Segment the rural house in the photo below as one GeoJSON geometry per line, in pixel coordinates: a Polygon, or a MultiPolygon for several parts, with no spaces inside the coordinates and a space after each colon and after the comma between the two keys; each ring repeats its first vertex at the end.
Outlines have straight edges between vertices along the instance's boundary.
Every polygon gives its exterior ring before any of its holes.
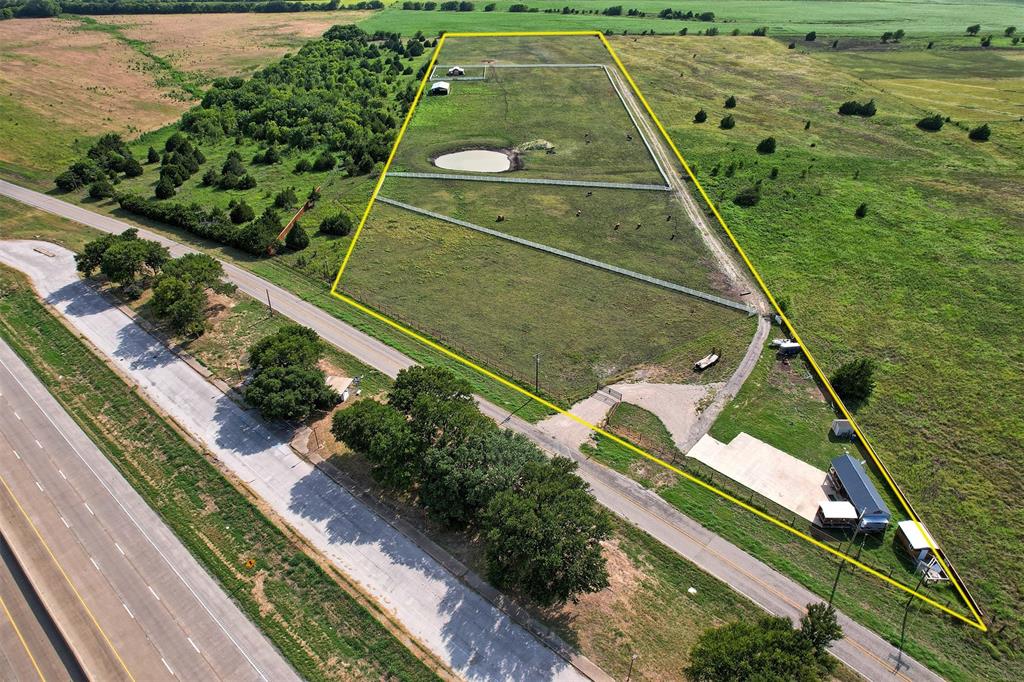
{"type": "Polygon", "coordinates": [[[860,521],[859,529],[866,532],[884,532],[888,525],[891,514],[875,487],[869,479],[863,465],[849,454],[843,454],[833,459],[828,475],[828,479],[834,490],[851,503],[856,510],[860,521]]]}

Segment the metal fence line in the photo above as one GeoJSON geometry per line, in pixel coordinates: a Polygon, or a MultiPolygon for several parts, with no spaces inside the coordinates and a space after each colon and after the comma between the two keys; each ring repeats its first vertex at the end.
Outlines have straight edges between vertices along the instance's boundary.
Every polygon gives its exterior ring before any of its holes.
{"type": "Polygon", "coordinates": [[[427,179],[490,182],[513,184],[527,184],[620,189],[662,191],[671,191],[671,187],[658,185],[625,183],[534,178],[493,177],[440,173],[432,173],[389,171],[386,177],[397,177],[427,179]]]}
{"type": "Polygon", "coordinates": [[[386,204],[424,215],[537,250],[654,285],[752,315],[756,312],[753,307],[714,295],[639,273],[573,253],[528,240],[452,217],[381,196],[377,196],[377,200],[386,204]]]}

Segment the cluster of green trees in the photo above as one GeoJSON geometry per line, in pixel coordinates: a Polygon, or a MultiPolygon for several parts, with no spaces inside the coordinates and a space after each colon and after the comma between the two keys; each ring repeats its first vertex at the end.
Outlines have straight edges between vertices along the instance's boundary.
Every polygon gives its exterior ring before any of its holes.
{"type": "Polygon", "coordinates": [[[904,30],[900,29],[893,32],[888,30],[881,35],[881,43],[900,42],[906,35],[904,30]]]}
{"type": "Polygon", "coordinates": [[[719,682],[749,680],[814,682],[831,678],[837,663],[828,652],[829,645],[843,636],[833,607],[822,603],[808,605],[806,615],[801,619],[799,628],[794,628],[789,618],[766,616],[755,622],[741,621],[707,631],[701,635],[690,653],[690,665],[685,671],[687,678],[694,682],[719,682]]]}
{"type": "MultiPolygon", "coordinates": [[[[175,195],[176,189],[199,170],[200,166],[206,162],[206,158],[188,137],[179,132],[176,132],[165,141],[165,152],[161,158],[160,177],[155,188],[155,196],[159,199],[166,199],[175,195]]],[[[152,159],[155,155],[149,154],[147,159],[152,159]]]]}
{"type": "Polygon", "coordinates": [[[385,403],[365,399],[333,416],[333,435],[369,459],[374,477],[384,485],[416,494],[432,517],[451,527],[469,527],[478,531],[484,542],[488,578],[499,588],[520,591],[543,605],[559,603],[583,593],[600,590],[609,584],[600,542],[610,535],[610,520],[588,491],[585,482],[574,473],[575,464],[566,458],[547,459],[536,446],[520,435],[501,430],[494,422],[481,414],[474,401],[469,383],[441,367],[414,367],[399,374],[385,403]]]}
{"type": "Polygon", "coordinates": [[[351,175],[368,173],[387,157],[400,120],[415,95],[411,68],[402,64],[409,50],[396,33],[371,35],[352,25],[331,27],[322,39],[307,43],[297,53],[285,56],[281,61],[257,72],[248,81],[238,77],[216,79],[199,105],[182,116],[181,128],[203,141],[215,141],[227,136],[250,139],[295,150],[322,149],[334,155],[342,168],[351,175]]]}
{"type": "Polygon", "coordinates": [[[341,400],[339,394],[327,385],[325,373],[317,366],[324,353],[323,343],[313,330],[296,324],[288,324],[275,333],[262,339],[249,348],[249,360],[253,375],[245,390],[245,399],[267,419],[304,420],[317,410],[329,410],[341,400]]]}
{"type": "MultiPolygon", "coordinates": [[[[137,177],[143,173],[143,166],[133,155],[131,151],[119,135],[111,132],[100,137],[89,149],[85,158],[75,162],[65,171],[55,178],[55,184],[62,192],[74,191],[98,182],[105,188],[119,181],[122,174],[126,177],[137,177]]],[[[111,191],[107,196],[113,195],[111,191]]]]}
{"type": "Polygon", "coordinates": [[[137,230],[129,229],[118,235],[104,235],[85,244],[83,251],[75,256],[77,270],[88,278],[98,271],[110,281],[120,285],[126,294],[137,298],[149,284],[153,289],[153,308],[157,315],[166,320],[173,332],[193,337],[201,335],[205,329],[206,290],[213,288],[224,292],[223,271],[220,262],[205,254],[188,254],[172,260],[167,249],[154,241],[139,239],[137,230]]]}
{"type": "Polygon", "coordinates": [[[870,117],[876,115],[876,108],[873,98],[864,104],[853,100],[844,102],[839,108],[838,113],[842,115],[855,115],[863,117],[870,117]]]}

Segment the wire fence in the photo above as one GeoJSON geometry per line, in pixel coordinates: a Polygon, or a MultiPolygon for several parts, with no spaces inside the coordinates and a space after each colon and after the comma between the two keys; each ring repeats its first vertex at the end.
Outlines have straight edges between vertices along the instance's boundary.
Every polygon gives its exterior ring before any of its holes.
{"type": "Polygon", "coordinates": [[[671,187],[664,185],[575,180],[542,178],[502,177],[496,176],[492,177],[456,174],[392,171],[387,173],[387,177],[398,177],[424,179],[470,181],[515,184],[523,184],[622,189],[654,191],[671,191],[671,187]]]}

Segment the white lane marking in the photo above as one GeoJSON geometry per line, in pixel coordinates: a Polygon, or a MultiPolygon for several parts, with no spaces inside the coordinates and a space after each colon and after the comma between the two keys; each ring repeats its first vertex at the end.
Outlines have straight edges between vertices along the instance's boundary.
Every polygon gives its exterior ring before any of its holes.
{"type": "Polygon", "coordinates": [[[63,516],[58,516],[67,528],[70,528],[70,524],[68,522],[63,516]]]}
{"type": "Polygon", "coordinates": [[[101,572],[100,569],[99,565],[94,558],[90,556],[90,560],[98,572],[101,572]]]}
{"type": "Polygon", "coordinates": [[[22,420],[22,419],[18,413],[17,411],[13,411],[14,416],[20,421],[22,420]]]}
{"type": "Polygon", "coordinates": [[[44,409],[17,375],[13,371],[7,363],[0,357],[0,364],[30,399],[39,411],[62,437],[79,459],[89,470],[142,535],[159,555],[229,640],[262,680],[269,682],[269,678],[251,657],[222,621],[213,612],[208,604],[200,596],[191,584],[172,562],[135,517],[86,458],[78,449],[65,432],[44,409]]]}
{"type": "Polygon", "coordinates": [[[95,516],[94,512],[88,504],[89,503],[83,503],[86,509],[90,514],[95,516]]]}
{"type": "Polygon", "coordinates": [[[41,492],[45,490],[43,488],[41,485],[38,481],[35,481],[35,483],[38,488],[41,492]]]}
{"type": "Polygon", "coordinates": [[[66,480],[67,480],[67,476],[65,474],[62,469],[58,469],[58,472],[63,479],[66,480]]]}
{"type": "Polygon", "coordinates": [[[199,649],[190,637],[186,636],[186,638],[192,647],[196,652],[197,653],[201,653],[199,649]]]}
{"type": "Polygon", "coordinates": [[[36,439],[35,442],[40,449],[44,448],[43,447],[39,440],[36,439]]]}
{"type": "Polygon", "coordinates": [[[163,657],[161,657],[161,661],[162,661],[165,667],[172,676],[174,676],[174,673],[167,662],[163,657]]]}
{"type": "Polygon", "coordinates": [[[122,556],[126,556],[125,552],[117,542],[114,542],[115,547],[117,548],[122,555],[122,556]]]}
{"type": "Polygon", "coordinates": [[[135,619],[134,615],[128,607],[124,602],[122,602],[122,606],[123,606],[125,610],[132,619],[135,619]]]}
{"type": "Polygon", "coordinates": [[[12,450],[12,451],[17,459],[20,460],[21,460],[20,454],[15,450],[12,450]]]}
{"type": "Polygon", "coordinates": [[[158,601],[160,601],[160,598],[151,586],[147,586],[149,590],[154,597],[158,601]]]}

